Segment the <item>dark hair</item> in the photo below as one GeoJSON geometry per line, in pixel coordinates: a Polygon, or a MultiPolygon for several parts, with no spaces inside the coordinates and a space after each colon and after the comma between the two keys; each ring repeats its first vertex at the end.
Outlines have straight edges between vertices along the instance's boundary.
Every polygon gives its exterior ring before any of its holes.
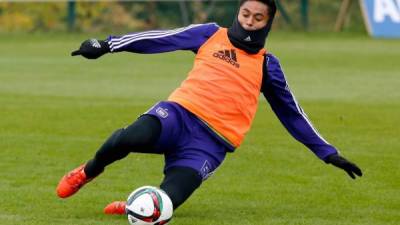
{"type": "Polygon", "coordinates": [[[275,15],[277,9],[276,4],[274,0],[240,0],[239,5],[240,8],[245,2],[250,1],[257,1],[263,3],[268,6],[268,15],[273,19],[275,15]]]}

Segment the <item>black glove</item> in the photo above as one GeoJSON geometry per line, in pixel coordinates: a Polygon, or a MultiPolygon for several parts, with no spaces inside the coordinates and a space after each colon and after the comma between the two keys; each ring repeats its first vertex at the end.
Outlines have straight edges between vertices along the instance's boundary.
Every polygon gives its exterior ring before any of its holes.
{"type": "Polygon", "coordinates": [[[361,177],[362,176],[362,172],[360,168],[358,166],[339,155],[337,154],[331,154],[333,155],[329,155],[325,160],[326,163],[331,164],[346,171],[351,178],[355,179],[357,177],[353,174],[355,174],[361,177]]]}
{"type": "Polygon", "coordinates": [[[106,41],[94,39],[88,39],[83,42],[80,47],[79,50],[73,51],[71,54],[71,56],[81,55],[86,58],[89,59],[96,59],[109,52],[110,52],[110,49],[108,44],[106,41]]]}

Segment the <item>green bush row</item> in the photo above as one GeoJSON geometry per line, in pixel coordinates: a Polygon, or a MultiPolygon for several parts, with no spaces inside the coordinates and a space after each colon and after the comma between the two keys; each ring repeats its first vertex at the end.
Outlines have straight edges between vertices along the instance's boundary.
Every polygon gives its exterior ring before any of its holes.
{"type": "MultiPolygon", "coordinates": [[[[26,3],[6,2],[0,3],[0,32],[7,32],[64,31],[71,30],[85,32],[102,32],[136,30],[159,28],[169,28],[186,25],[190,23],[200,23],[210,21],[215,21],[224,26],[229,26],[236,12],[237,4],[237,0],[230,1],[204,1],[179,3],[178,1],[174,2],[156,2],[152,1],[144,2],[77,2],[75,6],[75,13],[73,27],[69,27],[68,9],[67,2],[36,3],[30,2],[26,3]]],[[[308,29],[314,31],[332,31],[340,5],[340,1],[318,0],[320,1],[309,1],[309,13],[308,17],[309,23],[308,29]]],[[[290,25],[278,12],[274,27],[280,29],[304,29],[301,22],[300,5],[298,0],[280,0],[291,19],[290,25]]],[[[345,28],[352,30],[364,30],[364,27],[359,7],[354,1],[347,19],[345,28]]]]}

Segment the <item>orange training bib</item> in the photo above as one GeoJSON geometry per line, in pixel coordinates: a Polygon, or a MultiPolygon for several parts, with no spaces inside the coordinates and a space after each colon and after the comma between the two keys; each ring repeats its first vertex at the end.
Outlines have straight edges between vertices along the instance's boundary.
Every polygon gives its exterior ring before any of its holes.
{"type": "Polygon", "coordinates": [[[265,49],[260,50],[257,54],[249,54],[244,51],[233,46],[230,42],[228,37],[226,28],[220,28],[215,34],[208,39],[206,43],[202,45],[197,54],[194,62],[194,66],[188,76],[176,90],[169,96],[168,100],[179,104],[207,123],[215,131],[237,147],[241,144],[245,135],[249,130],[256,113],[262,80],[265,49]]]}

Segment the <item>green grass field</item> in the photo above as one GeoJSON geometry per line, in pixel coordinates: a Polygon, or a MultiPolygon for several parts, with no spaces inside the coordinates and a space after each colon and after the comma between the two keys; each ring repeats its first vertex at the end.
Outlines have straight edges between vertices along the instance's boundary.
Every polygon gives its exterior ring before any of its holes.
{"type": "MultiPolygon", "coordinates": [[[[322,162],[287,133],[262,97],[254,124],[243,145],[234,154],[230,154],[214,176],[209,179],[175,214],[172,224],[214,225],[218,224],[241,225],[396,225],[400,224],[400,60],[400,40],[375,40],[356,34],[331,35],[323,34],[276,33],[272,35],[268,44],[272,52],[280,58],[291,87],[302,106],[319,131],[348,158],[354,161],[363,169],[364,177],[352,181],[344,172],[322,162]]],[[[0,224],[27,224],[31,225],[66,224],[128,224],[125,217],[102,215],[102,209],[109,202],[126,198],[133,189],[145,185],[158,185],[162,178],[163,157],[155,155],[133,154],[109,167],[104,174],[81,190],[76,196],[66,200],[58,199],[55,194],[56,185],[64,173],[89,159],[112,131],[128,124],[158,101],[166,99],[169,93],[180,84],[191,67],[194,56],[189,51],[152,55],[143,55],[124,53],[109,55],[93,62],[69,55],[88,35],[0,35],[0,175],[0,224]]]]}

